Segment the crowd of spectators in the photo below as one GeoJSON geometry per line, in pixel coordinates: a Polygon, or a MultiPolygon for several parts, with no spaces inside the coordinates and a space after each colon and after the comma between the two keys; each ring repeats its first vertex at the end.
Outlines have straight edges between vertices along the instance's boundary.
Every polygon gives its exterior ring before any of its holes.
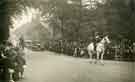
{"type": "MultiPolygon", "coordinates": [[[[86,41],[82,40],[76,41],[60,40],[53,40],[55,41],[51,41],[45,44],[45,48],[48,50],[53,51],[58,53],[62,53],[70,56],[83,57],[89,58],[87,57],[89,57],[87,51],[87,47],[90,42],[91,41],[86,41]]],[[[115,40],[110,42],[112,43],[108,45],[105,52],[106,52],[105,55],[104,59],[122,60],[135,60],[135,43],[130,40],[126,39],[122,39],[124,40],[115,40]]]]}
{"type": "Polygon", "coordinates": [[[0,46],[0,82],[13,82],[18,80],[21,79],[24,71],[24,67],[23,67],[26,63],[24,56],[25,54],[22,49],[18,48],[20,47],[16,47],[9,41],[3,41],[2,45],[1,43],[0,46]],[[18,74],[21,73],[21,76],[18,74]]]}

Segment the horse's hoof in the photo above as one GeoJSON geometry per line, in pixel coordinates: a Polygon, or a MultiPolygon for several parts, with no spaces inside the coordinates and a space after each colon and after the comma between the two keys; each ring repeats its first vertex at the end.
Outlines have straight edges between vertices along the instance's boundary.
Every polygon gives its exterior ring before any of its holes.
{"type": "Polygon", "coordinates": [[[92,64],[92,61],[89,61],[90,64],[92,64]]]}
{"type": "Polygon", "coordinates": [[[92,62],[94,61],[89,61],[90,64],[94,63],[92,62]]]}
{"type": "Polygon", "coordinates": [[[73,57],[78,57],[75,55],[73,55],[73,57]]]}
{"type": "Polygon", "coordinates": [[[97,61],[95,61],[94,64],[97,64],[97,61]]]}
{"type": "Polygon", "coordinates": [[[9,80],[9,82],[16,82],[13,80],[9,80]]]}
{"type": "Polygon", "coordinates": [[[101,63],[102,66],[104,66],[104,63],[101,63]]]}
{"type": "Polygon", "coordinates": [[[104,66],[104,64],[100,64],[103,66],[104,66]]]}

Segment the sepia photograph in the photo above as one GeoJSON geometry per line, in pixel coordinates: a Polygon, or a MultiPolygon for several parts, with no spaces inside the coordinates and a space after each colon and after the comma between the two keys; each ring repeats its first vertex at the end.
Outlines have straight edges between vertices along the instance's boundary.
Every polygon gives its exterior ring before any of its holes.
{"type": "Polygon", "coordinates": [[[135,82],[135,0],[0,0],[0,82],[135,82]]]}

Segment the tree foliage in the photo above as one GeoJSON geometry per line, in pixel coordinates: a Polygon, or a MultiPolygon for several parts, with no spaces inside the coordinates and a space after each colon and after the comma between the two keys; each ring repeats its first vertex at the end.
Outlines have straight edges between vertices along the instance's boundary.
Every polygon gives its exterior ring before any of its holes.
{"type": "Polygon", "coordinates": [[[131,39],[133,40],[134,30],[134,22],[133,24],[134,18],[134,4],[133,0],[105,0],[107,1],[103,4],[98,2],[98,0],[95,0],[96,6],[95,8],[88,8],[88,6],[92,6],[92,4],[84,5],[83,5],[82,1],[84,0],[69,0],[73,3],[70,3],[69,5],[68,0],[51,0],[48,2],[51,6],[52,11],[51,12],[53,15],[52,19],[55,20],[55,25],[53,20],[52,22],[51,20],[51,24],[55,26],[54,27],[58,26],[61,32],[62,32],[63,38],[70,39],[77,39],[75,40],[82,39],[87,39],[92,36],[93,36],[92,33],[96,31],[103,32],[101,33],[108,32],[115,38],[120,36],[131,39]]]}
{"type": "Polygon", "coordinates": [[[43,15],[49,14],[48,15],[48,21],[50,25],[50,29],[52,26],[53,30],[54,36],[60,33],[62,37],[60,38],[64,39],[73,40],[77,40],[81,39],[88,40],[92,38],[93,37],[93,33],[97,31],[103,33],[108,32],[110,36],[112,36],[114,39],[119,38],[127,38],[133,40],[135,40],[133,36],[135,33],[134,26],[135,26],[134,22],[135,14],[134,12],[135,2],[134,0],[37,0],[39,1],[31,0],[23,0],[19,1],[19,4],[23,4],[25,8],[25,5],[31,6],[37,8],[37,7],[41,9],[43,11],[43,15]]]}

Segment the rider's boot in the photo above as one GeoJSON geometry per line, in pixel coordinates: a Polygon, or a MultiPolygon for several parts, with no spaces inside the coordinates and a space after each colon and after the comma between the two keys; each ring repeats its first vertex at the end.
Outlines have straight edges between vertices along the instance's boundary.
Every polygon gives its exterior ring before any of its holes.
{"type": "Polygon", "coordinates": [[[94,52],[96,52],[96,42],[94,42],[94,52]]]}

